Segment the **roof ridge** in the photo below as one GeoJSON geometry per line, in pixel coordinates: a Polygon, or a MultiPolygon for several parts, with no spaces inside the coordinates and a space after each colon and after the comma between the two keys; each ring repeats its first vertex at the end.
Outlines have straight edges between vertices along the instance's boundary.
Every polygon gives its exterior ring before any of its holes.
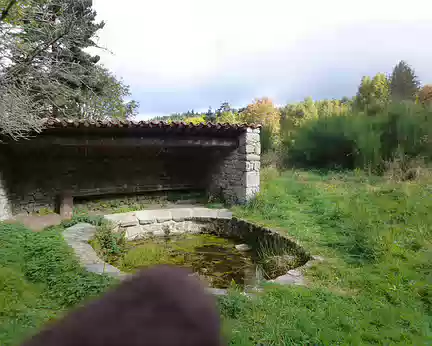
{"type": "Polygon", "coordinates": [[[176,128],[180,127],[193,128],[214,128],[219,129],[223,128],[228,129],[243,129],[250,128],[255,129],[263,127],[259,124],[236,123],[236,124],[213,122],[203,122],[196,124],[191,122],[175,121],[136,120],[118,119],[93,119],[61,118],[53,118],[51,117],[42,119],[43,123],[48,127],[80,127],[81,125],[85,127],[150,127],[162,127],[167,128],[172,127],[176,128]]]}

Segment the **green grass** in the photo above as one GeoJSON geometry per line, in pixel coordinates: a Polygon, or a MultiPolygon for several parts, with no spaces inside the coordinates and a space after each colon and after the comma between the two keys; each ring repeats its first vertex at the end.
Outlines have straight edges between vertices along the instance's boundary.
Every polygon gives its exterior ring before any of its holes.
{"type": "MultiPolygon", "coordinates": [[[[306,271],[308,287],[283,287],[268,285],[264,293],[249,299],[235,291],[219,300],[224,323],[224,333],[230,345],[432,345],[432,181],[426,180],[398,183],[354,172],[324,174],[296,171],[279,174],[272,170],[263,172],[262,194],[248,206],[233,208],[236,215],[279,230],[298,240],[307,251],[324,257],[326,261],[306,271]]],[[[0,223],[0,345],[15,345],[46,322],[59,316],[72,307],[102,292],[113,283],[111,279],[84,272],[78,265],[61,236],[61,227],[35,234],[19,226],[0,223]]],[[[100,224],[100,220],[95,218],[91,223],[100,224]]],[[[74,219],[72,223],[88,220],[74,219]]]]}
{"type": "Polygon", "coordinates": [[[0,346],[16,345],[50,320],[57,318],[69,309],[101,293],[114,283],[113,279],[86,272],[79,266],[70,249],[64,241],[61,234],[61,227],[37,233],[32,232],[19,225],[0,223],[0,346]]]}
{"type": "Polygon", "coordinates": [[[299,240],[304,247],[315,255],[324,256],[327,261],[307,271],[308,288],[290,287],[269,287],[265,294],[251,300],[234,294],[222,300],[221,304],[227,332],[232,345],[306,345],[327,345],[378,344],[423,345],[432,344],[432,187],[431,181],[395,183],[379,178],[352,173],[332,173],[324,175],[304,172],[286,172],[279,176],[276,172],[265,172],[261,195],[248,206],[234,208],[237,215],[278,229],[299,240]]]}

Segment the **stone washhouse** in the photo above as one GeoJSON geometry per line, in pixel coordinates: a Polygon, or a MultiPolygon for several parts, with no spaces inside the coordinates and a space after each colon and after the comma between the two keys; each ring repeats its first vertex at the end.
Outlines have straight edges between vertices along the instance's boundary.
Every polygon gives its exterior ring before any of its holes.
{"type": "Polygon", "coordinates": [[[245,203],[259,191],[260,177],[260,127],[252,125],[202,124],[198,125],[179,123],[121,121],[77,121],[48,119],[44,131],[25,140],[14,141],[3,137],[0,141],[0,220],[6,220],[20,214],[30,214],[43,209],[56,210],[65,218],[71,218],[74,198],[91,198],[143,194],[156,191],[204,191],[229,203],[245,203]]]}

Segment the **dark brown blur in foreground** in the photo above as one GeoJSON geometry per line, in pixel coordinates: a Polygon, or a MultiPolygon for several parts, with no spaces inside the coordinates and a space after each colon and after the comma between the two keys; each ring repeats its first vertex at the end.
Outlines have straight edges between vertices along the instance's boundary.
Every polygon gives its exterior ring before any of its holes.
{"type": "Polygon", "coordinates": [[[189,276],[190,272],[182,269],[165,266],[159,266],[141,272],[132,278],[124,281],[114,290],[109,292],[101,298],[71,313],[62,320],[51,326],[22,345],[25,346],[122,346],[148,345],[159,346],[195,346],[221,346],[219,316],[213,297],[207,293],[201,283],[194,277],[189,276]]]}

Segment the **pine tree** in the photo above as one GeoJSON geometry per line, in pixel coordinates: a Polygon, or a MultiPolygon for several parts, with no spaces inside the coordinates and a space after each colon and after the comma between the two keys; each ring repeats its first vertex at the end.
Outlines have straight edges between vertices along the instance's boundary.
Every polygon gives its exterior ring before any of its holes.
{"type": "Polygon", "coordinates": [[[419,91],[420,83],[416,75],[414,70],[404,61],[400,61],[394,68],[392,73],[390,87],[391,85],[391,96],[392,100],[397,101],[401,101],[408,100],[415,101],[417,92],[419,91]]]}

